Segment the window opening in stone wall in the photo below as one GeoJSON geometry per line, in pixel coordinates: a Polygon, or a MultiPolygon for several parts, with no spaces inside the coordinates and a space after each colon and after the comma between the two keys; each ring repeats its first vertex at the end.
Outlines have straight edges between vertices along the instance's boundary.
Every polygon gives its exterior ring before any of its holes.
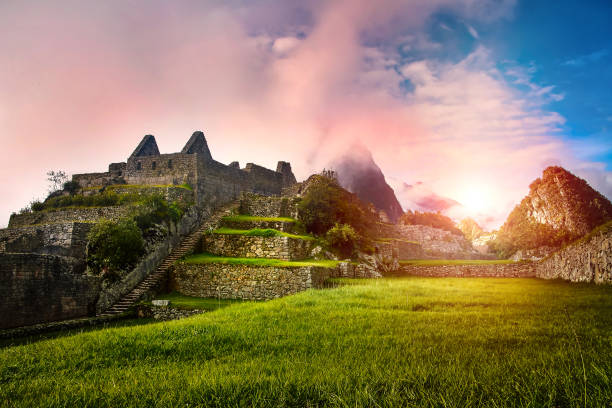
{"type": "Polygon", "coordinates": [[[152,163],[152,169],[155,170],[156,168],[156,163],[154,160],[152,163]]]}
{"type": "Polygon", "coordinates": [[[168,167],[169,169],[173,168],[173,164],[171,159],[169,160],[168,161],[168,167]]]}
{"type": "Polygon", "coordinates": [[[141,162],[137,162],[136,167],[137,170],[141,170],[142,169],[142,165],[141,162]]]}

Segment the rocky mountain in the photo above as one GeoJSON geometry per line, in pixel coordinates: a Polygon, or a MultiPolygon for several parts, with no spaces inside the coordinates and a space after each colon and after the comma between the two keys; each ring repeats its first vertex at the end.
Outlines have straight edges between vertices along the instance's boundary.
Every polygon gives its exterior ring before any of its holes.
{"type": "Polygon", "coordinates": [[[403,213],[402,207],[397,199],[393,190],[386,181],[383,173],[373,159],[370,151],[364,145],[357,144],[352,146],[346,154],[335,160],[332,164],[333,169],[337,172],[338,180],[342,186],[359,197],[362,201],[371,203],[380,211],[384,211],[390,221],[395,223],[403,213]]]}
{"type": "Polygon", "coordinates": [[[561,167],[546,167],[542,177],[535,180],[530,186],[529,194],[514,209],[498,233],[495,244],[498,251],[507,256],[519,250],[528,250],[546,246],[551,247],[557,247],[585,235],[594,228],[612,219],[612,203],[605,197],[594,189],[584,180],[574,175],[561,167]]]}

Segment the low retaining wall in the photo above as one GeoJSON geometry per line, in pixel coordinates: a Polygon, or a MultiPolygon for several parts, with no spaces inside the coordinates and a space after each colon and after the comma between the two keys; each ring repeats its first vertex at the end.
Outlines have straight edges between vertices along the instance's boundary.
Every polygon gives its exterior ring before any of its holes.
{"type": "Polygon", "coordinates": [[[234,229],[240,229],[245,230],[254,228],[265,229],[273,229],[289,233],[292,233],[294,230],[295,223],[291,222],[269,221],[263,221],[259,220],[251,221],[231,221],[223,220],[221,226],[234,229]]]}
{"type": "Polygon", "coordinates": [[[254,216],[269,217],[284,217],[297,218],[297,199],[295,198],[272,196],[263,196],[251,193],[244,193],[241,198],[240,203],[240,214],[245,214],[254,216]]]}
{"type": "Polygon", "coordinates": [[[107,207],[102,207],[70,209],[64,209],[56,211],[48,211],[19,214],[15,214],[11,215],[8,226],[10,228],[29,226],[37,224],[62,223],[74,221],[77,222],[93,222],[102,218],[113,219],[117,219],[127,215],[129,212],[134,211],[128,206],[111,206],[107,207]]]}
{"type": "Polygon", "coordinates": [[[187,296],[208,297],[217,297],[225,299],[238,299],[259,300],[276,298],[296,293],[311,288],[322,287],[324,282],[333,270],[328,268],[314,267],[285,268],[271,267],[257,267],[241,265],[209,264],[192,264],[180,263],[175,265],[170,277],[169,287],[187,296]]]}
{"type": "Polygon", "coordinates": [[[238,235],[223,234],[208,234],[203,237],[202,242],[203,251],[217,255],[231,257],[246,257],[269,258],[288,260],[297,260],[307,258],[312,246],[313,241],[284,237],[269,237],[238,235]]]}
{"type": "Polygon", "coordinates": [[[554,279],[558,278],[574,282],[592,282],[606,284],[612,284],[612,231],[598,233],[586,241],[580,241],[557,252],[539,262],[537,268],[537,277],[547,279],[554,279]]]}
{"type": "Polygon", "coordinates": [[[535,264],[527,263],[506,264],[472,265],[440,265],[436,266],[422,265],[402,265],[401,272],[408,275],[432,277],[506,277],[519,278],[536,277],[536,268],[535,264]]]}
{"type": "Polygon", "coordinates": [[[84,275],[85,264],[72,258],[51,255],[29,254],[3,254],[0,258],[0,324],[0,328],[4,329],[40,323],[93,315],[100,286],[100,278],[84,275]]]}

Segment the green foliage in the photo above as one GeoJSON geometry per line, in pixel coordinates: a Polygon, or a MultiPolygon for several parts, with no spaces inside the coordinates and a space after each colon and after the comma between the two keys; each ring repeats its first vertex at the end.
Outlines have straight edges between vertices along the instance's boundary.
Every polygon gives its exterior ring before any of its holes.
{"type": "Polygon", "coordinates": [[[71,195],[74,195],[80,188],[80,187],[79,183],[71,180],[70,181],[66,181],[63,185],[63,190],[67,192],[71,195]]]}
{"type": "Polygon", "coordinates": [[[410,225],[423,225],[441,229],[448,231],[456,235],[463,235],[463,233],[456,227],[454,222],[448,217],[438,212],[423,212],[409,210],[401,216],[399,220],[399,224],[410,225]]]}
{"type": "Polygon", "coordinates": [[[372,230],[374,221],[368,212],[367,208],[358,198],[341,187],[335,179],[320,175],[316,175],[311,177],[308,189],[300,203],[298,210],[299,218],[308,232],[321,236],[326,234],[336,223],[351,225],[358,234],[365,236],[372,230]]]}
{"type": "Polygon", "coordinates": [[[142,196],[136,192],[130,193],[119,194],[112,190],[108,189],[96,194],[86,195],[81,194],[67,195],[51,196],[44,201],[43,206],[35,211],[50,210],[54,210],[69,207],[96,207],[117,206],[131,203],[135,203],[142,200],[142,196]]]}
{"type": "Polygon", "coordinates": [[[96,273],[102,273],[107,276],[112,276],[118,272],[127,268],[136,262],[144,252],[144,242],[142,234],[136,223],[131,219],[123,219],[118,221],[102,220],[95,225],[88,234],[88,255],[87,262],[89,267],[96,273]]]}
{"type": "Polygon", "coordinates": [[[342,258],[350,258],[354,255],[360,241],[360,237],[350,225],[344,224],[341,225],[337,224],[327,231],[325,238],[330,248],[342,258]]]}
{"type": "Polygon", "coordinates": [[[183,320],[128,327],[108,328],[0,349],[0,405],[17,407],[78,406],[112,407],[211,406],[238,407],[592,407],[610,407],[610,393],[612,313],[612,285],[577,284],[533,279],[455,278],[407,278],[403,279],[347,280],[355,284],[324,290],[312,290],[265,302],[244,302],[183,320]]]}
{"type": "Polygon", "coordinates": [[[219,263],[223,264],[257,266],[286,267],[301,267],[314,266],[328,268],[334,268],[338,265],[338,261],[328,260],[313,260],[291,261],[277,259],[259,258],[222,257],[206,253],[202,253],[189,256],[180,261],[185,263],[196,264],[219,263]]]}
{"type": "Polygon", "coordinates": [[[149,228],[155,224],[174,222],[178,222],[186,210],[186,204],[184,203],[174,201],[170,203],[160,194],[153,194],[147,196],[139,202],[138,209],[134,219],[141,230],[144,230],[149,228]]]}

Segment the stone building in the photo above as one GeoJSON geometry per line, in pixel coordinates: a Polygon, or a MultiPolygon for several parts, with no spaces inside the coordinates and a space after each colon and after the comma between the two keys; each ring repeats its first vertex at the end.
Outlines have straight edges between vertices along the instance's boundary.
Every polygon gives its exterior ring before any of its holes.
{"type": "Polygon", "coordinates": [[[275,171],[248,162],[242,170],[236,161],[227,166],[213,159],[203,132],[196,130],[180,153],[160,154],[155,138],[151,135],[145,136],[126,162],[110,163],[108,172],[100,173],[77,174],[72,177],[83,188],[116,184],[161,185],[175,185],[188,184],[194,189],[197,205],[213,207],[238,198],[241,192],[252,192],[267,195],[279,195],[282,189],[297,182],[289,162],[279,161],[275,171]]]}

